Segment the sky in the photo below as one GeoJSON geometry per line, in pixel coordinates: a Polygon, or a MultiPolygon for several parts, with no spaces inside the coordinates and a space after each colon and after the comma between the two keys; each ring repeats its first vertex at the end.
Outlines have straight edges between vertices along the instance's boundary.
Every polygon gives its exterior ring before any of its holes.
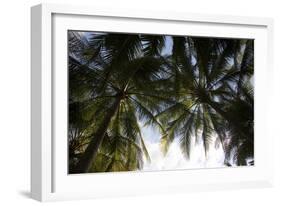
{"type": "MultiPolygon", "coordinates": [[[[207,157],[205,157],[205,154],[202,141],[196,144],[193,138],[190,160],[187,160],[182,153],[181,148],[180,150],[179,140],[177,139],[172,143],[169,149],[167,155],[166,153],[165,157],[160,149],[160,142],[161,134],[157,130],[150,126],[146,126],[141,128],[143,137],[149,154],[152,162],[145,161],[144,164],[143,171],[169,170],[182,169],[210,168],[224,167],[224,155],[221,145],[215,150],[214,144],[210,146],[209,152],[207,157]]],[[[213,144],[216,137],[213,135],[213,144]]]]}

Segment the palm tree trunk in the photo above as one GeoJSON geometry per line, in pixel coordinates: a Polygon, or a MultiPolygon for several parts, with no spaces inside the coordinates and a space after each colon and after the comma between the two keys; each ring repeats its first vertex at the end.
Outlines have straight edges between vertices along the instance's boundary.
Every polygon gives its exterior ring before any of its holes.
{"type": "Polygon", "coordinates": [[[118,96],[114,103],[108,111],[105,116],[101,125],[95,133],[93,134],[92,139],[88,146],[83,155],[77,164],[73,172],[74,173],[85,173],[89,171],[96,156],[97,156],[98,150],[105,136],[106,132],[107,129],[112,118],[115,114],[117,110],[121,100],[121,97],[118,96]]]}

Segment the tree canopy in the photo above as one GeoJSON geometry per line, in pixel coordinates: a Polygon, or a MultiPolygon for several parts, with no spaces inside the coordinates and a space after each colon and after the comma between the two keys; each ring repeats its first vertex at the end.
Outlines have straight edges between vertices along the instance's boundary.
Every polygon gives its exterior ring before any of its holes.
{"type": "Polygon", "coordinates": [[[254,62],[254,41],[247,39],[232,39],[178,36],[85,32],[69,31],[68,36],[69,53],[68,57],[69,85],[69,128],[68,132],[69,164],[69,173],[75,173],[142,170],[144,158],[151,160],[142,135],[141,121],[152,126],[162,134],[160,145],[162,152],[166,155],[170,145],[177,137],[180,141],[181,150],[187,159],[191,158],[192,137],[196,142],[203,141],[204,151],[207,157],[212,137],[216,137],[216,147],[221,146],[225,153],[225,166],[240,165],[254,165],[254,111],[253,84],[254,62]],[[165,52],[169,46],[172,52],[165,52]]]}

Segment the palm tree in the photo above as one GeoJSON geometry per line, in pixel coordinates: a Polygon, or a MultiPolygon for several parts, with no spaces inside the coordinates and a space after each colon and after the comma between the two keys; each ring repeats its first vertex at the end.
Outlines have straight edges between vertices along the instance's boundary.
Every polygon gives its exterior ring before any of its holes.
{"type": "Polygon", "coordinates": [[[109,171],[118,166],[119,170],[131,168],[132,156],[140,161],[134,164],[136,168],[140,168],[141,157],[140,152],[144,153],[148,156],[141,134],[138,120],[144,120],[161,128],[160,124],[154,117],[154,113],[160,110],[161,104],[164,100],[159,94],[156,89],[151,92],[151,86],[156,86],[166,78],[167,74],[166,72],[167,68],[166,63],[163,58],[159,55],[164,44],[164,36],[154,37],[142,35],[102,34],[98,35],[94,34],[90,39],[88,47],[83,49],[83,57],[78,64],[72,57],[69,58],[72,64],[77,64],[70,72],[70,104],[78,103],[86,105],[83,109],[84,116],[90,123],[88,131],[90,140],[87,145],[82,146],[84,150],[78,161],[71,170],[71,173],[79,173],[91,171],[94,161],[98,155],[100,149],[100,155],[108,158],[110,163],[105,170],[109,171]],[[126,164],[123,162],[125,156],[127,156],[126,164]],[[149,90],[149,96],[145,95],[149,90]],[[103,146],[107,144],[107,149],[103,146]]]}
{"type": "MultiPolygon", "coordinates": [[[[252,40],[238,40],[186,37],[173,37],[173,49],[172,58],[175,87],[175,93],[180,95],[177,99],[177,103],[165,109],[157,116],[167,129],[162,138],[161,143],[162,148],[165,154],[170,144],[176,137],[180,137],[181,147],[186,157],[190,158],[191,140],[194,135],[198,143],[201,138],[204,145],[206,156],[213,136],[216,134],[225,152],[226,158],[226,164],[229,159],[233,150],[240,160],[237,164],[245,164],[245,158],[253,157],[252,149],[253,137],[253,100],[250,93],[246,92],[244,83],[250,78],[253,72],[253,49],[252,40]],[[239,113],[243,112],[245,116],[239,113]],[[227,143],[227,139],[231,141],[227,143]]],[[[250,84],[247,84],[249,92],[251,91],[250,84]]]]}
{"type": "Polygon", "coordinates": [[[229,142],[226,154],[228,160],[230,156],[234,150],[234,160],[237,165],[248,165],[246,164],[254,165],[254,99],[253,97],[254,93],[252,83],[250,77],[252,76],[254,67],[254,44],[253,40],[247,40],[245,43],[244,53],[241,56],[241,63],[239,64],[236,63],[237,70],[239,70],[239,76],[235,79],[236,83],[236,97],[231,101],[227,111],[229,118],[232,124],[228,126],[231,137],[230,142],[229,142]]]}

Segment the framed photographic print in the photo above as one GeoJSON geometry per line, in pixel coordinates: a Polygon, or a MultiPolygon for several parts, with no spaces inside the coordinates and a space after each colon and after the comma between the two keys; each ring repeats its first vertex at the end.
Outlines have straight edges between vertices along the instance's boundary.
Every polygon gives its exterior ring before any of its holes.
{"type": "Polygon", "coordinates": [[[32,7],[32,145],[31,192],[33,198],[41,201],[88,198],[157,193],[199,191],[219,189],[272,186],[272,153],[273,135],[270,131],[267,120],[269,115],[270,97],[268,90],[271,86],[270,78],[273,74],[272,65],[272,19],[262,18],[201,15],[178,13],[114,10],[106,8],[96,8],[46,4],[32,7]]]}

